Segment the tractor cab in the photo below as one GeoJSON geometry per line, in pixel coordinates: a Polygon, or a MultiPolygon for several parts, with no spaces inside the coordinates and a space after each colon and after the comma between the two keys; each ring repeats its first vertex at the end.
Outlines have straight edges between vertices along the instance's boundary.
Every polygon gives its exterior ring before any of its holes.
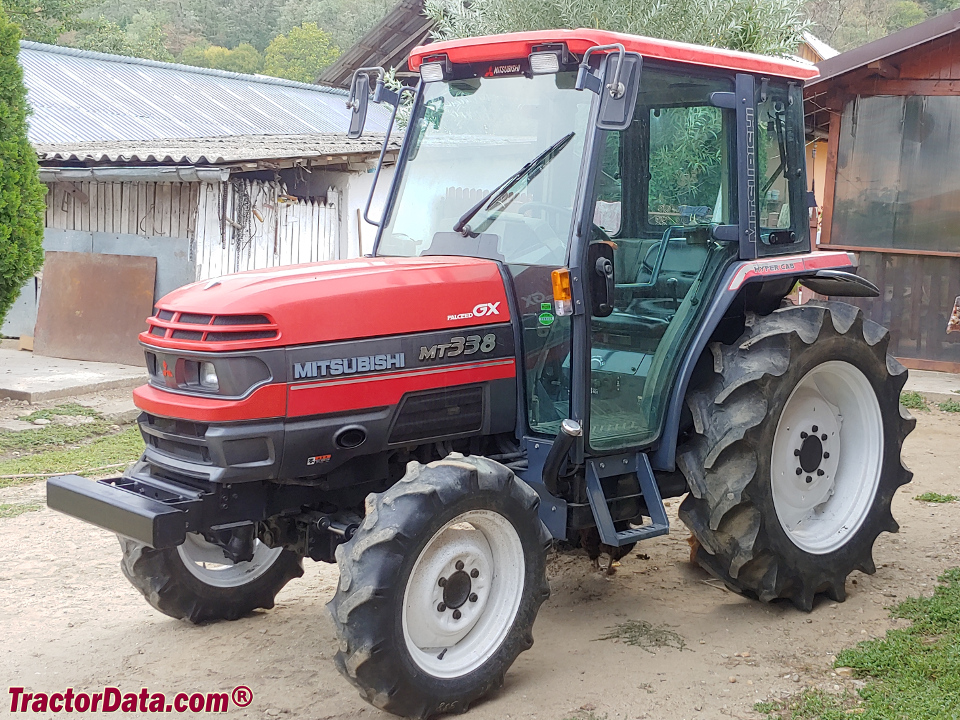
{"type": "Polygon", "coordinates": [[[554,437],[567,417],[582,422],[586,452],[599,454],[653,446],[660,440],[681,364],[730,266],[746,260],[809,253],[810,243],[804,160],[802,82],[817,70],[797,63],[589,30],[530,33],[434,44],[415,50],[410,65],[422,75],[417,90],[388,91],[378,70],[359,70],[355,76],[350,104],[354,118],[363,118],[372,80],[375,99],[403,108],[406,133],[389,198],[378,225],[375,256],[472,256],[498,261],[512,288],[522,332],[525,433],[554,437]]]}

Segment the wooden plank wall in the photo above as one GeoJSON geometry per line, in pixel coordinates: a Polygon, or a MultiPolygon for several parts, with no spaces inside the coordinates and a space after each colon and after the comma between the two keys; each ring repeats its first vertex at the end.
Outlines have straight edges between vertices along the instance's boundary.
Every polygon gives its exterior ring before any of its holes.
{"type": "Polygon", "coordinates": [[[49,183],[46,199],[46,227],[52,229],[139,235],[145,237],[161,236],[194,239],[200,187],[198,182],[109,182],[85,181],[49,183]]]}
{"type": "Polygon", "coordinates": [[[340,235],[340,199],[337,190],[329,189],[326,200],[304,200],[288,196],[284,187],[276,182],[234,181],[220,184],[203,184],[198,201],[197,226],[197,279],[202,280],[240,271],[335,259],[339,257],[340,235]]]}
{"type": "Polygon", "coordinates": [[[859,305],[869,318],[889,329],[891,336],[890,353],[905,360],[908,367],[953,372],[960,372],[960,335],[946,333],[946,328],[955,300],[960,294],[960,258],[867,252],[861,252],[858,273],[876,284],[881,289],[881,297],[874,299],[841,299],[859,305]]]}

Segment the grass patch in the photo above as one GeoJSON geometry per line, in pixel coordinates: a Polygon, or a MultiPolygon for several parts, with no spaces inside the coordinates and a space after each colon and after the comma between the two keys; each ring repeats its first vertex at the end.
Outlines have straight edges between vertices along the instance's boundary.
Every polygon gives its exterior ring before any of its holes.
{"type": "Polygon", "coordinates": [[[52,419],[56,416],[77,416],[100,417],[100,414],[94,409],[75,403],[65,403],[51,408],[38,410],[20,418],[21,420],[29,422],[39,419],[52,419]]]}
{"type": "Polygon", "coordinates": [[[138,427],[132,426],[118,433],[102,437],[78,448],[50,450],[22,457],[0,461],[0,488],[32,481],[36,479],[28,476],[43,473],[72,473],[85,474],[96,468],[116,464],[136,461],[143,451],[144,445],[138,427]]]}
{"type": "Polygon", "coordinates": [[[798,694],[788,699],[759,703],[753,707],[757,712],[766,715],[767,719],[780,718],[787,720],[846,720],[857,717],[865,717],[861,708],[856,707],[856,698],[848,694],[834,695],[814,688],[798,694]]]}
{"type": "Polygon", "coordinates": [[[919,392],[913,391],[906,391],[901,394],[900,403],[905,407],[912,410],[918,410],[925,411],[930,409],[926,400],[919,392]]]}
{"type": "Polygon", "coordinates": [[[854,648],[845,650],[837,657],[837,666],[849,666],[867,683],[858,693],[859,697],[848,695],[833,695],[817,690],[808,690],[787,700],[758,704],[757,711],[781,720],[837,720],[855,717],[865,720],[907,719],[912,720],[935,720],[960,717],[960,567],[944,573],[932,597],[909,598],[892,609],[891,616],[913,621],[911,627],[889,630],[883,639],[861,642],[854,648]]]}
{"type": "Polygon", "coordinates": [[[938,406],[939,410],[945,412],[956,413],[960,413],[960,402],[955,400],[949,399],[939,403],[938,406]]]}
{"type": "Polygon", "coordinates": [[[44,505],[37,503],[28,503],[12,504],[0,503],[0,518],[11,518],[16,517],[26,512],[39,511],[44,505]]]}
{"type": "Polygon", "coordinates": [[[99,419],[93,422],[72,426],[53,424],[22,431],[12,431],[0,432],[0,455],[8,455],[14,452],[29,453],[40,451],[52,447],[59,447],[79,444],[96,437],[111,433],[114,423],[99,419]]]}
{"type": "Polygon", "coordinates": [[[633,620],[610,627],[610,632],[596,640],[608,640],[617,639],[626,644],[636,646],[653,653],[653,648],[672,647],[682,651],[686,648],[685,639],[665,625],[655,626],[646,621],[638,620],[633,620]]]}
{"type": "Polygon", "coordinates": [[[914,499],[921,502],[940,503],[948,503],[958,500],[957,496],[950,494],[941,494],[934,492],[928,492],[914,497],[914,499]]]}

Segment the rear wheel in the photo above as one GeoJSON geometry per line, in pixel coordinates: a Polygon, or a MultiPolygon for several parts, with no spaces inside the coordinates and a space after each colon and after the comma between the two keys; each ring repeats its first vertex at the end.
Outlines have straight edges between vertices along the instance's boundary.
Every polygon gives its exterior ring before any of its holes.
{"type": "Polygon", "coordinates": [[[886,352],[890,336],[884,328],[864,318],[855,306],[832,302],[785,307],[765,317],[753,317],[742,337],[731,346],[712,345],[715,377],[706,386],[691,392],[687,400],[696,426],[694,438],[678,452],[678,462],[691,491],[680,507],[680,516],[698,540],[697,561],[733,589],[766,601],[785,597],[803,610],[811,610],[816,593],[824,592],[837,601],[845,599],[845,580],[851,571],[876,572],[871,552],[879,532],[899,530],[889,508],[896,489],[913,478],[899,458],[904,439],[916,424],[898,402],[907,375],[904,367],[886,352]]]}
{"type": "Polygon", "coordinates": [[[507,468],[485,458],[452,456],[426,466],[411,462],[403,479],[383,494],[368,495],[365,519],[351,541],[336,549],[342,579],[330,607],[341,644],[335,660],[344,676],[359,688],[363,697],[379,708],[402,716],[424,718],[440,712],[464,712],[471,703],[502,684],[505,673],[520,653],[533,645],[532,627],[540,606],[549,594],[545,573],[545,554],[551,538],[538,518],[539,497],[507,468]]]}
{"type": "Polygon", "coordinates": [[[150,605],[166,615],[195,623],[238,619],[259,608],[272,609],[277,594],[290,580],[303,574],[302,561],[296,554],[281,548],[271,548],[256,540],[252,560],[235,563],[227,559],[219,546],[208,542],[199,534],[189,533],[184,543],[175,548],[158,550],[126,538],[119,537],[123,553],[121,567],[125,576],[144,596],[150,605]]]}

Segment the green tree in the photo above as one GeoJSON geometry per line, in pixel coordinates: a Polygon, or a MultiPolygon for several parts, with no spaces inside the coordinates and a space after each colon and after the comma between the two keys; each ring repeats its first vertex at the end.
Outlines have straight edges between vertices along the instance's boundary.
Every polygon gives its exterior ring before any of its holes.
{"type": "Polygon", "coordinates": [[[98,19],[79,32],[71,45],[81,49],[140,58],[164,61],[170,61],[174,59],[164,45],[164,33],[161,23],[154,18],[142,18],[138,24],[131,23],[126,30],[101,15],[98,19]]]}
{"type": "Polygon", "coordinates": [[[263,64],[263,59],[259,52],[251,45],[244,43],[231,50],[227,48],[215,45],[211,45],[205,41],[201,41],[184,49],[179,59],[180,63],[201,67],[220,69],[234,72],[251,74],[260,72],[263,64]]]}
{"type": "Polygon", "coordinates": [[[315,23],[307,22],[298,27],[294,27],[286,34],[279,35],[272,40],[266,49],[263,72],[268,75],[309,83],[313,83],[321,71],[335,61],[340,56],[340,49],[333,44],[330,35],[319,28],[315,23]]]}
{"type": "Polygon", "coordinates": [[[886,22],[886,28],[890,33],[906,28],[924,21],[927,17],[927,13],[921,5],[911,0],[900,0],[894,3],[891,9],[891,13],[886,22]]]}
{"type": "Polygon", "coordinates": [[[28,109],[22,71],[17,59],[20,35],[19,28],[7,18],[4,10],[0,7],[0,326],[7,312],[18,296],[22,286],[41,266],[43,257],[42,242],[43,238],[45,205],[44,201],[45,187],[39,180],[36,154],[28,140],[26,118],[28,109]]]}
{"type": "Polygon", "coordinates": [[[86,5],[85,0],[0,0],[0,10],[5,11],[9,21],[20,27],[22,39],[54,43],[60,34],[78,27],[80,14],[86,5]]]}
{"type": "Polygon", "coordinates": [[[468,3],[458,0],[426,0],[426,14],[436,22],[435,39],[447,39],[525,30],[590,27],[767,54],[787,54],[795,52],[808,22],[804,19],[803,0],[597,0],[573,3],[566,0],[472,0],[468,3]]]}
{"type": "Polygon", "coordinates": [[[341,48],[349,48],[394,7],[397,0],[287,0],[280,10],[278,25],[279,32],[286,33],[293,28],[307,22],[315,23],[331,35],[334,44],[341,48]]]}

